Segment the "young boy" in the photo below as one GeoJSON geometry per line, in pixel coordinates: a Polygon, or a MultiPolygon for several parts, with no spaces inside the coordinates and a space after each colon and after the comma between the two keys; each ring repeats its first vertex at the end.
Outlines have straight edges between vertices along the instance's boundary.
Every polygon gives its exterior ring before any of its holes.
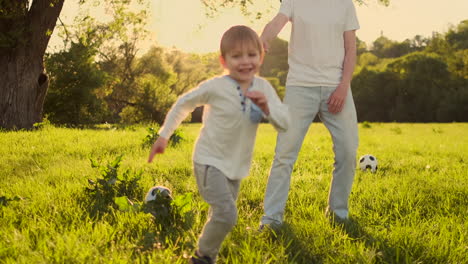
{"type": "Polygon", "coordinates": [[[253,148],[258,124],[264,117],[279,131],[285,131],[289,124],[289,114],[286,106],[281,102],[272,86],[265,80],[255,76],[263,60],[264,54],[262,44],[257,34],[247,26],[235,26],[227,30],[222,37],[220,45],[220,62],[227,71],[227,75],[216,77],[202,83],[196,88],[180,96],[167,115],[164,123],[159,132],[160,136],[153,145],[147,162],[151,162],[156,154],[163,153],[167,145],[169,137],[186,116],[198,106],[204,105],[203,124],[201,131],[194,148],[193,159],[194,172],[200,194],[210,206],[209,216],[198,241],[198,248],[190,263],[215,263],[221,244],[226,236],[237,222],[237,210],[236,203],[241,179],[248,175],[251,163],[253,148]]]}

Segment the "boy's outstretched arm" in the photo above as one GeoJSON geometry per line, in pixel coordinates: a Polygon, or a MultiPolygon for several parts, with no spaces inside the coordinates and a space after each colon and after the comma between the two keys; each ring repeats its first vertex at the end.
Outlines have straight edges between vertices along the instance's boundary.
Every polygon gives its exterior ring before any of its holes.
{"type": "Polygon", "coordinates": [[[262,42],[265,52],[268,52],[269,48],[269,42],[275,38],[283,28],[289,20],[289,19],[285,14],[279,13],[265,26],[261,35],[260,38],[262,42]]]}
{"type": "Polygon", "coordinates": [[[168,139],[164,138],[160,136],[155,142],[152,147],[150,153],[148,160],[148,163],[151,163],[153,159],[156,154],[160,154],[164,153],[165,149],[166,148],[168,143],[168,139]]]}

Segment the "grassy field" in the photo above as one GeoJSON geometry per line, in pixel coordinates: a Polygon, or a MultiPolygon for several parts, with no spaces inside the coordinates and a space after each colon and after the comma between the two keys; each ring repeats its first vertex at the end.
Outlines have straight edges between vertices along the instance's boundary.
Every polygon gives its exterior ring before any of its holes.
{"type": "MultiPolygon", "coordinates": [[[[182,130],[185,140],[177,146],[170,148],[152,164],[146,163],[149,148],[141,145],[148,132],[144,126],[120,128],[105,126],[95,129],[73,129],[46,127],[38,131],[0,132],[0,263],[185,263],[194,250],[196,240],[206,218],[208,208],[198,195],[191,168],[191,151],[200,125],[183,125],[182,130]],[[140,204],[147,190],[154,185],[165,185],[172,190],[175,198],[181,197],[190,198],[189,210],[171,224],[163,224],[141,210],[126,211],[112,208],[96,213],[96,199],[85,189],[90,186],[88,179],[99,181],[104,172],[91,166],[90,158],[103,166],[124,154],[117,173],[128,177],[141,175],[132,192],[136,195],[135,204],[140,204]]],[[[351,222],[344,226],[332,226],[324,215],[333,161],[330,137],[322,124],[314,123],[309,132],[294,170],[285,219],[286,223],[277,234],[257,231],[268,173],[273,157],[276,134],[269,125],[261,125],[258,135],[251,175],[243,181],[238,202],[239,214],[238,224],[223,245],[218,263],[468,263],[468,124],[360,124],[360,144],[358,155],[370,153],[379,159],[379,170],[375,173],[357,171],[350,202],[351,222]]]]}

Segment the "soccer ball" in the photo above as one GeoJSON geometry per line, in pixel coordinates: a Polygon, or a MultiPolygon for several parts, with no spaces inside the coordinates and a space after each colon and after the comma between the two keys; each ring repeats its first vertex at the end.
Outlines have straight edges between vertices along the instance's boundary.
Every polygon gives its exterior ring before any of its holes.
{"type": "Polygon", "coordinates": [[[170,189],[166,187],[162,186],[153,186],[146,194],[144,207],[144,212],[152,214],[154,217],[160,221],[170,221],[171,209],[171,205],[173,200],[170,189]]]}
{"type": "Polygon", "coordinates": [[[366,171],[364,170],[370,169],[372,173],[376,171],[378,167],[378,163],[376,157],[370,154],[365,154],[367,155],[364,155],[360,158],[359,163],[361,170],[366,171]]]}
{"type": "Polygon", "coordinates": [[[169,200],[169,201],[173,199],[172,196],[170,189],[166,188],[168,187],[160,186],[155,186],[151,188],[150,188],[145,197],[145,202],[147,202],[157,200],[169,200]]]}

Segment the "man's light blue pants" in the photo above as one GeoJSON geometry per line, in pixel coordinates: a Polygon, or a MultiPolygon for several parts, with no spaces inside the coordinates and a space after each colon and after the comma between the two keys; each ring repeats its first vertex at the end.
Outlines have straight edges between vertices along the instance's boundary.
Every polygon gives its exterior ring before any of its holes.
{"type": "Polygon", "coordinates": [[[328,111],[327,100],[336,87],[307,87],[287,86],[284,103],[288,105],[291,116],[291,124],[287,131],[278,134],[274,161],[270,173],[264,200],[264,215],[261,220],[263,224],[282,224],[290,185],[291,173],[306,134],[309,128],[317,114],[329,131],[332,137],[334,156],[334,167],[328,202],[328,211],[343,219],[348,218],[348,201],[354,178],[356,163],[356,153],[358,145],[358,132],[356,112],[351,90],[348,91],[343,110],[339,113],[333,114],[328,111]]]}

